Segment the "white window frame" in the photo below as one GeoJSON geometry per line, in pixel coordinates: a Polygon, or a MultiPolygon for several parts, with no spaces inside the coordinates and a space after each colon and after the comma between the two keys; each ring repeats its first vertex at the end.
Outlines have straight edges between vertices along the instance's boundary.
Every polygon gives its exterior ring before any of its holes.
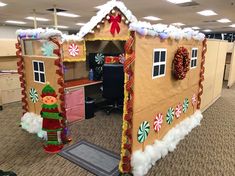
{"type": "Polygon", "coordinates": [[[192,69],[196,68],[197,67],[197,62],[196,64],[196,65],[192,67],[192,65],[191,67],[192,61],[196,60],[196,63],[198,59],[198,48],[192,48],[191,53],[190,67],[192,69]],[[197,53],[196,57],[192,57],[193,50],[196,50],[197,52],[197,53]]]}
{"type": "Polygon", "coordinates": [[[32,60],[32,70],[33,72],[34,82],[44,84],[46,83],[46,78],[45,69],[44,61],[34,60],[32,60]],[[36,70],[34,70],[34,62],[37,62],[38,64],[38,71],[36,70]],[[35,73],[38,73],[39,75],[39,81],[36,81],[35,78],[35,73]],[[43,67],[44,71],[40,71],[39,63],[42,63],[43,65],[43,67]],[[45,82],[41,82],[41,78],[40,74],[44,74],[44,80],[45,82]]]}
{"type": "Polygon", "coordinates": [[[167,49],[165,48],[155,48],[153,51],[153,59],[152,74],[152,79],[161,78],[159,77],[164,77],[166,74],[166,69],[167,53],[167,49]],[[164,65],[163,64],[165,65],[164,72],[165,73],[160,75],[154,76],[154,67],[158,65],[159,67],[159,74],[160,72],[160,65],[164,65]],[[159,62],[154,63],[156,62],[154,62],[155,56],[155,52],[157,52],[158,50],[160,54],[159,57],[159,62]],[[161,52],[164,51],[165,51],[165,61],[161,61],[161,52]]]}

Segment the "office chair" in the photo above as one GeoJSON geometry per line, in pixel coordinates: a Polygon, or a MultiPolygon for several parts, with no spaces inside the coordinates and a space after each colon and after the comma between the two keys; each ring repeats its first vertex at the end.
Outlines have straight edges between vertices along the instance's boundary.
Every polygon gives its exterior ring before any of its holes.
{"type": "Polygon", "coordinates": [[[116,110],[121,110],[121,112],[123,108],[124,88],[124,74],[123,65],[121,64],[104,64],[103,67],[103,96],[106,100],[107,98],[108,105],[103,108],[106,109],[106,114],[109,115],[111,111],[116,110]]]}

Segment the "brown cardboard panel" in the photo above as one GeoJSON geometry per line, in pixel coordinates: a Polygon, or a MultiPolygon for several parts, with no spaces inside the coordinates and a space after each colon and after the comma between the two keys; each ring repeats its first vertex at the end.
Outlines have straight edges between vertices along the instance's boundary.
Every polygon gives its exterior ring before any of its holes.
{"type": "MultiPolygon", "coordinates": [[[[41,83],[34,82],[34,77],[33,73],[32,62],[33,60],[42,61],[44,62],[46,78],[46,82],[49,82],[50,84],[55,90],[58,96],[59,96],[58,91],[59,86],[57,83],[58,76],[56,73],[57,68],[54,64],[55,59],[50,58],[34,57],[30,57],[26,56],[24,57],[25,69],[25,73],[26,87],[26,91],[29,107],[29,112],[33,112],[37,114],[40,114],[41,106],[41,101],[39,101],[34,105],[30,99],[29,98],[29,92],[30,88],[35,88],[40,96],[41,94],[41,92],[45,84],[41,83]],[[35,110],[36,108],[36,112],[35,110]]],[[[60,103],[58,100],[58,104],[60,103]]]]}
{"type": "Polygon", "coordinates": [[[64,60],[65,61],[71,62],[76,61],[85,61],[86,59],[86,53],[85,42],[83,41],[77,42],[79,41],[67,41],[69,42],[64,42],[63,44],[64,60]],[[74,56],[70,55],[69,51],[69,47],[72,43],[73,44],[77,45],[78,49],[78,55],[74,56]]]}
{"type": "MultiPolygon", "coordinates": [[[[93,30],[94,30],[94,34],[92,34],[90,33],[85,36],[85,40],[127,40],[129,36],[128,25],[124,23],[126,22],[122,20],[120,24],[119,22],[120,29],[120,33],[115,33],[114,37],[110,32],[110,29],[111,25],[106,18],[103,19],[104,23],[101,22],[97,24],[101,25],[99,29],[95,27],[93,30]]],[[[123,16],[124,16],[121,12],[116,9],[116,14],[119,13],[123,16]]],[[[109,14],[112,15],[116,15],[114,14],[109,14]]]]}
{"type": "Polygon", "coordinates": [[[177,41],[169,39],[162,41],[158,38],[146,37],[142,37],[136,34],[136,43],[135,47],[136,55],[135,63],[134,98],[133,132],[133,151],[137,150],[142,148],[142,144],[139,144],[137,140],[137,132],[140,124],[145,120],[150,122],[151,128],[149,136],[145,143],[146,144],[153,144],[154,140],[162,138],[169,130],[183,119],[193,114],[193,109],[191,103],[191,99],[193,94],[198,92],[198,88],[200,67],[201,59],[202,43],[194,40],[185,40],[177,41]],[[185,46],[188,50],[191,58],[191,48],[198,48],[198,54],[197,67],[189,70],[185,79],[183,80],[176,80],[172,75],[172,62],[174,58],[175,53],[180,46],[185,46]],[[165,76],[153,79],[152,78],[153,56],[153,50],[156,48],[163,48],[167,49],[166,72],[165,76]],[[184,98],[188,98],[190,103],[189,105],[189,109],[186,114],[183,114],[180,119],[174,120],[172,125],[168,125],[165,118],[168,108],[172,107],[175,108],[179,103],[183,103],[184,98]],[[160,132],[157,136],[153,130],[153,124],[154,116],[158,113],[163,113],[164,117],[164,123],[160,132]]]}

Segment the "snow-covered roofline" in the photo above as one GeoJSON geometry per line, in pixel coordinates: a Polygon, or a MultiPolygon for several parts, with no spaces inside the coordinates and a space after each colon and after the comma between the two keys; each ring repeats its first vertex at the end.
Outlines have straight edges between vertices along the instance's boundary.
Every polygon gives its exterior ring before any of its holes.
{"type": "Polygon", "coordinates": [[[114,8],[118,8],[125,16],[129,22],[136,22],[137,20],[135,16],[132,13],[125,5],[123,2],[116,0],[110,0],[112,1],[108,1],[106,4],[102,5],[101,10],[98,11],[96,15],[91,18],[90,21],[83,26],[82,26],[80,30],[77,34],[80,38],[82,38],[87,34],[92,31],[95,26],[100,22],[101,22],[103,18],[111,12],[114,8]]]}
{"type": "Polygon", "coordinates": [[[46,39],[52,36],[62,36],[62,32],[58,30],[46,28],[47,29],[38,28],[36,29],[28,29],[24,30],[20,29],[16,31],[17,38],[18,37],[26,39],[28,38],[39,39],[46,39]]]}

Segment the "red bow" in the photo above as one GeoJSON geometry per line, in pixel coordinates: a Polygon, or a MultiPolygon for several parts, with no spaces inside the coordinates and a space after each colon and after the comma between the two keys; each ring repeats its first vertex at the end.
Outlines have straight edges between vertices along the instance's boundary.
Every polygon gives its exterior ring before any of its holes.
{"type": "Polygon", "coordinates": [[[120,31],[120,27],[118,23],[122,22],[121,21],[121,15],[119,14],[116,16],[111,16],[109,20],[109,23],[113,23],[111,25],[110,31],[113,36],[115,33],[115,29],[118,34],[120,31]]]}

